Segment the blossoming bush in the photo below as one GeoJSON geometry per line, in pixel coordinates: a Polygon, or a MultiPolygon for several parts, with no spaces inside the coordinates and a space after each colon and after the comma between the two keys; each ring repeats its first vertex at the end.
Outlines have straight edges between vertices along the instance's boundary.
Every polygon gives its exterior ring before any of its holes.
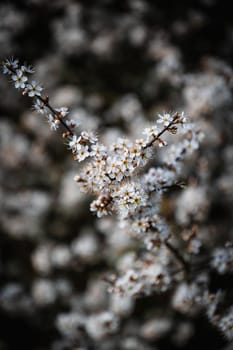
{"type": "MultiPolygon", "coordinates": [[[[193,153],[197,151],[203,135],[183,112],[167,113],[159,114],[153,125],[147,126],[135,140],[124,137],[118,137],[109,144],[105,144],[94,130],[84,130],[83,125],[69,117],[69,111],[67,107],[56,108],[51,105],[49,97],[43,93],[43,89],[35,80],[29,80],[34,71],[30,66],[20,64],[18,60],[11,58],[3,62],[3,73],[8,75],[14,86],[26,96],[32,98],[34,110],[40,114],[48,122],[51,129],[55,131],[62,129],[62,136],[75,161],[83,163],[79,172],[74,178],[81,192],[88,192],[93,198],[89,209],[102,221],[106,231],[117,229],[125,251],[110,273],[102,277],[107,283],[103,290],[111,292],[111,303],[107,309],[92,315],[85,315],[83,310],[58,315],[56,326],[62,334],[70,339],[83,338],[84,345],[91,339],[99,341],[112,336],[119,331],[124,318],[131,314],[134,306],[135,298],[143,298],[156,294],[171,293],[171,304],[173,309],[182,314],[190,316],[204,309],[210,321],[220,329],[229,340],[233,339],[233,313],[229,303],[229,297],[220,289],[214,292],[210,291],[209,284],[212,273],[227,275],[233,273],[233,248],[231,244],[205,252],[199,232],[198,225],[186,226],[182,233],[167,223],[162,214],[164,199],[168,193],[174,189],[181,191],[186,180],[183,175],[185,162],[193,153]],[[133,242],[134,251],[127,251],[131,244],[126,240],[133,242]]],[[[76,255],[81,259],[92,261],[92,257],[102,248],[91,234],[85,233],[72,244],[71,250],[61,247],[52,250],[51,262],[56,266],[69,266],[76,255]]],[[[40,280],[34,286],[32,292],[37,303],[49,304],[56,299],[59,287],[65,298],[67,285],[57,287],[57,292],[48,281],[40,280]]],[[[161,334],[169,332],[172,326],[169,321],[155,318],[148,323],[142,331],[146,338],[155,339],[161,334]]],[[[51,248],[41,247],[34,257],[34,264],[43,267],[51,253],[51,248]]],[[[194,215],[193,222],[197,221],[205,208],[197,195],[196,205],[192,196],[192,204],[196,209],[191,209],[190,215],[194,215]]],[[[189,223],[184,214],[189,216],[188,207],[180,212],[181,221],[189,223]]],[[[192,189],[187,188],[187,195],[192,189]]],[[[188,196],[186,202],[190,205],[188,196]]]]}

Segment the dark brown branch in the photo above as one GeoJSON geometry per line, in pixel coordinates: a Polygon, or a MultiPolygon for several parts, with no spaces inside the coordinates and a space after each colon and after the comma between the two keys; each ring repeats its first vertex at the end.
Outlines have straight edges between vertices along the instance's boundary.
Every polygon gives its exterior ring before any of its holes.
{"type": "Polygon", "coordinates": [[[49,104],[48,99],[49,98],[44,98],[38,95],[35,96],[51,111],[51,112],[56,119],[60,121],[60,122],[63,126],[69,133],[72,137],[73,133],[72,131],[69,127],[61,117],[60,118],[59,112],[58,112],[49,104]]]}
{"type": "Polygon", "coordinates": [[[152,146],[155,141],[159,140],[162,135],[170,128],[172,127],[172,126],[177,120],[180,116],[181,115],[177,112],[176,112],[173,119],[164,129],[160,131],[158,135],[154,136],[152,140],[146,144],[143,148],[145,149],[152,146]]]}
{"type": "Polygon", "coordinates": [[[167,248],[173,255],[176,259],[181,265],[183,267],[184,271],[186,274],[187,276],[189,272],[189,266],[187,262],[184,258],[172,244],[167,241],[166,240],[165,245],[167,248]]]}
{"type": "MultiPolygon", "coordinates": [[[[62,118],[59,112],[58,112],[50,105],[48,97],[44,98],[39,95],[35,95],[35,97],[39,99],[50,111],[55,118],[55,119],[59,121],[72,137],[73,133],[73,132],[70,128],[65,122],[62,118]]],[[[7,67],[13,74],[17,74],[16,70],[14,69],[9,65],[7,65],[7,67]]]]}

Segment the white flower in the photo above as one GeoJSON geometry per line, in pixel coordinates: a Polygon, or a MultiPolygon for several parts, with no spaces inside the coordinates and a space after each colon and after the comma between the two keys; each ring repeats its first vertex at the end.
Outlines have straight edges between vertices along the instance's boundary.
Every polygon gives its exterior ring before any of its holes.
{"type": "Polygon", "coordinates": [[[32,296],[34,300],[35,303],[39,305],[48,305],[54,303],[56,300],[57,295],[56,294],[56,290],[54,285],[52,281],[47,279],[36,279],[33,284],[32,287],[32,296]]]}
{"type": "Polygon", "coordinates": [[[73,241],[71,247],[72,253],[79,258],[84,261],[90,261],[90,262],[96,258],[96,255],[98,251],[98,243],[97,239],[92,233],[86,232],[73,241]]]}
{"type": "Polygon", "coordinates": [[[48,110],[43,101],[42,101],[37,98],[34,103],[33,106],[34,109],[38,112],[42,114],[46,114],[48,111],[48,110]]]}
{"type": "Polygon", "coordinates": [[[69,111],[67,107],[63,107],[55,109],[56,113],[57,112],[63,117],[67,116],[69,113],[69,111]]]}
{"type": "Polygon", "coordinates": [[[142,269],[141,274],[145,279],[147,282],[147,287],[148,289],[152,288],[158,291],[159,292],[163,292],[167,290],[170,286],[172,281],[168,271],[161,263],[155,262],[157,263],[151,262],[149,262],[147,267],[142,269]]]}
{"type": "Polygon", "coordinates": [[[130,147],[132,147],[132,143],[127,139],[123,138],[118,138],[117,141],[118,148],[121,150],[123,150],[127,152],[130,147]]]}
{"type": "Polygon", "coordinates": [[[91,146],[91,149],[90,156],[98,158],[104,158],[102,157],[106,156],[106,152],[107,150],[105,146],[101,144],[95,144],[91,146]]]}
{"type": "Polygon", "coordinates": [[[158,118],[157,123],[162,123],[164,127],[165,126],[166,127],[167,126],[172,122],[173,118],[169,113],[164,113],[163,115],[159,114],[158,113],[159,120],[158,118]]]}
{"type": "Polygon", "coordinates": [[[36,96],[40,96],[43,89],[42,87],[38,85],[35,81],[30,82],[32,83],[27,84],[26,88],[28,96],[32,97],[36,96]]]}
{"type": "Polygon", "coordinates": [[[212,267],[217,270],[219,274],[224,274],[228,272],[233,272],[233,247],[228,247],[224,248],[218,248],[214,250],[212,259],[211,264],[212,267]]]}
{"type": "Polygon", "coordinates": [[[192,239],[189,244],[188,247],[188,249],[189,253],[196,254],[198,254],[200,251],[201,246],[202,248],[202,244],[200,240],[196,239],[192,239]]]}
{"type": "Polygon", "coordinates": [[[146,143],[144,139],[136,139],[135,141],[136,145],[142,149],[143,148],[146,146],[146,143]]]}
{"type": "Polygon", "coordinates": [[[26,85],[25,83],[26,83],[28,79],[27,76],[25,76],[23,71],[19,69],[18,69],[14,75],[12,76],[12,80],[13,80],[15,84],[15,88],[19,88],[24,89],[26,85]]]}
{"type": "Polygon", "coordinates": [[[104,338],[110,334],[115,333],[118,329],[119,325],[119,321],[117,317],[111,312],[110,311],[106,311],[101,313],[100,313],[89,317],[86,322],[86,329],[89,336],[95,340],[100,340],[104,338]]]}
{"type": "Polygon", "coordinates": [[[182,123],[183,124],[187,124],[188,122],[188,115],[187,117],[183,111],[182,112],[179,118],[179,119],[182,123]]]}
{"type": "Polygon", "coordinates": [[[33,67],[25,65],[22,65],[21,68],[21,70],[29,74],[31,74],[35,72],[33,68],[33,67]]]}
{"type": "Polygon", "coordinates": [[[135,211],[136,208],[144,206],[146,202],[147,196],[139,184],[133,183],[129,183],[119,187],[119,189],[115,191],[114,196],[119,209],[121,214],[123,217],[127,216],[129,211],[135,211]]]}
{"type": "Polygon", "coordinates": [[[129,149],[129,157],[132,158],[136,158],[140,156],[141,155],[141,151],[142,147],[138,144],[135,143],[135,145],[131,145],[133,146],[129,149]]]}
{"type": "Polygon", "coordinates": [[[84,315],[74,312],[70,312],[68,313],[63,313],[58,315],[56,321],[56,326],[60,332],[67,336],[75,336],[77,333],[77,331],[80,326],[83,327],[85,320],[84,315]]]}
{"type": "Polygon", "coordinates": [[[144,150],[143,148],[140,154],[139,160],[139,164],[140,166],[144,166],[151,157],[152,156],[152,152],[151,148],[145,148],[144,150]]]}
{"type": "Polygon", "coordinates": [[[81,139],[79,135],[79,137],[76,135],[72,135],[71,138],[68,143],[69,147],[72,151],[74,153],[75,153],[81,148],[80,139],[81,139]]]}
{"type": "Polygon", "coordinates": [[[107,160],[107,164],[106,171],[108,175],[109,173],[110,178],[113,179],[117,177],[117,176],[120,172],[120,160],[115,157],[108,157],[107,160]]]}
{"type": "Polygon", "coordinates": [[[152,136],[153,138],[155,137],[159,134],[160,130],[156,125],[153,125],[149,127],[144,129],[142,133],[142,134],[146,135],[146,136],[149,140],[152,136]]]}
{"type": "Polygon", "coordinates": [[[99,192],[105,189],[111,183],[111,179],[110,178],[104,171],[101,170],[97,172],[91,182],[91,184],[90,184],[94,192],[99,192]]]}
{"type": "Polygon", "coordinates": [[[128,296],[134,296],[139,295],[143,288],[142,282],[140,278],[140,276],[136,271],[132,269],[128,269],[125,274],[118,278],[113,289],[115,291],[121,294],[128,296]]]}
{"type": "Polygon", "coordinates": [[[59,128],[60,124],[60,121],[57,119],[51,114],[50,113],[47,117],[49,125],[50,125],[51,130],[55,130],[55,131],[59,128]]]}
{"type": "Polygon", "coordinates": [[[18,69],[18,64],[19,60],[18,59],[14,59],[12,56],[11,58],[7,59],[3,62],[3,69],[2,69],[4,74],[12,74],[12,70],[11,69],[15,70],[18,69]]]}
{"type": "Polygon", "coordinates": [[[183,150],[183,149],[182,145],[176,145],[178,146],[172,145],[168,148],[167,152],[164,155],[163,159],[165,163],[169,165],[173,165],[176,166],[178,159],[179,161],[183,150]]]}
{"type": "Polygon", "coordinates": [[[161,187],[165,185],[168,186],[172,184],[172,180],[174,179],[174,172],[171,171],[160,167],[156,167],[158,168],[150,168],[148,172],[143,176],[142,181],[143,184],[146,190],[150,192],[161,189],[161,187]]]}
{"type": "Polygon", "coordinates": [[[173,296],[172,303],[173,308],[178,311],[185,314],[187,313],[195,314],[196,310],[195,305],[194,307],[195,298],[197,297],[198,293],[198,289],[196,284],[188,285],[188,284],[184,282],[180,284],[179,284],[173,296]]]}
{"type": "Polygon", "coordinates": [[[140,219],[134,221],[132,226],[136,233],[137,232],[139,234],[145,233],[148,229],[150,226],[148,221],[149,221],[147,217],[140,219]]]}
{"type": "Polygon", "coordinates": [[[101,217],[108,214],[110,211],[111,207],[109,207],[110,201],[110,200],[109,196],[101,195],[98,198],[91,203],[90,208],[91,211],[96,212],[97,216],[97,217],[101,217]]]}
{"type": "Polygon", "coordinates": [[[189,154],[193,153],[193,151],[197,150],[199,148],[199,144],[197,140],[194,138],[193,138],[190,140],[185,139],[183,142],[183,147],[185,151],[189,154]]]}
{"type": "Polygon", "coordinates": [[[66,245],[57,245],[51,249],[50,255],[50,259],[53,266],[63,268],[68,265],[71,259],[71,253],[69,249],[66,245]]]}
{"type": "Polygon", "coordinates": [[[219,326],[222,331],[229,340],[232,340],[233,338],[233,308],[232,306],[229,310],[229,312],[223,317],[221,319],[219,323],[219,326]]]}
{"type": "Polygon", "coordinates": [[[80,124],[76,121],[72,119],[68,120],[65,121],[65,122],[67,126],[71,129],[74,129],[78,127],[79,125],[80,124]]]}
{"type": "Polygon", "coordinates": [[[90,156],[89,150],[88,146],[80,145],[80,146],[75,152],[74,156],[74,160],[78,160],[80,162],[84,160],[88,157],[90,156]]]}
{"type": "Polygon", "coordinates": [[[111,309],[116,315],[124,317],[129,316],[129,315],[133,310],[134,304],[134,300],[133,298],[126,295],[125,296],[117,294],[111,294],[110,303],[110,307],[111,309]]]}
{"type": "Polygon", "coordinates": [[[132,173],[135,169],[135,166],[132,158],[131,158],[126,155],[125,157],[123,154],[123,157],[119,159],[119,166],[121,170],[121,171],[125,176],[129,176],[131,172],[132,173]]]}
{"type": "Polygon", "coordinates": [[[82,131],[81,134],[82,139],[91,143],[93,143],[97,142],[98,139],[97,139],[96,135],[92,132],[88,131],[90,132],[86,131],[82,131]]]}

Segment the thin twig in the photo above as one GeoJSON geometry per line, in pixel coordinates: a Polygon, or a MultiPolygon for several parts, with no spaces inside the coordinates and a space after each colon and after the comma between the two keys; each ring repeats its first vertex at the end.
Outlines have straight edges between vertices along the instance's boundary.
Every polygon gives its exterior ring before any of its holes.
{"type": "MultiPolygon", "coordinates": [[[[35,95],[35,97],[41,101],[50,111],[55,118],[55,119],[59,121],[68,132],[70,136],[71,135],[72,137],[73,133],[72,130],[70,128],[61,117],[59,112],[58,112],[50,105],[48,97],[44,98],[39,95],[35,95]]],[[[7,67],[13,74],[17,74],[16,70],[9,65],[7,67]]]]}
{"type": "Polygon", "coordinates": [[[151,147],[155,141],[159,140],[160,138],[163,134],[165,132],[169,129],[180,116],[181,115],[177,112],[176,112],[173,119],[164,129],[160,131],[158,135],[154,136],[152,140],[146,144],[143,148],[144,149],[151,147]]]}
{"type": "Polygon", "coordinates": [[[59,113],[49,104],[48,99],[49,98],[44,98],[38,95],[35,96],[51,111],[51,112],[56,119],[60,121],[60,123],[64,126],[71,136],[73,135],[73,133],[71,129],[69,127],[62,119],[59,115],[59,113]]]}
{"type": "Polygon", "coordinates": [[[167,241],[166,240],[165,245],[167,248],[173,255],[176,259],[182,266],[186,275],[188,275],[190,268],[189,270],[189,266],[187,262],[184,258],[172,244],[167,241]]]}

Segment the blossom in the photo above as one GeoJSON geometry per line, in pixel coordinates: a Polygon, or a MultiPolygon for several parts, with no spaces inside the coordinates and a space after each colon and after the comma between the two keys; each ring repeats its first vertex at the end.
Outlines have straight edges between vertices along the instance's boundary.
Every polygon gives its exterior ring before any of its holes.
{"type": "Polygon", "coordinates": [[[35,103],[34,101],[33,107],[36,111],[42,114],[46,114],[48,112],[48,108],[46,107],[45,103],[37,98],[36,97],[35,103]]]}
{"type": "Polygon", "coordinates": [[[101,195],[98,198],[91,203],[90,208],[91,211],[96,212],[96,213],[99,218],[105,215],[107,215],[110,211],[111,213],[111,206],[108,205],[112,203],[111,202],[109,196],[101,195]]]}
{"type": "Polygon", "coordinates": [[[136,220],[133,222],[133,228],[135,232],[139,234],[144,233],[148,230],[150,226],[149,222],[148,217],[143,218],[136,220]]]}
{"type": "Polygon", "coordinates": [[[63,117],[67,116],[69,113],[69,111],[67,107],[63,107],[55,109],[56,113],[57,112],[63,117]]]}
{"type": "Polygon", "coordinates": [[[233,307],[231,307],[226,315],[222,317],[218,325],[219,327],[227,338],[227,339],[232,340],[233,338],[233,307]]]}
{"type": "Polygon", "coordinates": [[[199,145],[199,142],[194,138],[193,138],[190,140],[185,139],[183,142],[183,147],[186,152],[190,154],[197,149],[198,149],[199,145]]]}
{"type": "Polygon", "coordinates": [[[159,134],[160,130],[156,125],[153,125],[149,127],[144,129],[142,133],[142,134],[146,135],[146,136],[148,139],[152,137],[154,138],[155,137],[159,134]]]}
{"type": "Polygon", "coordinates": [[[132,269],[128,269],[125,273],[117,279],[114,286],[110,291],[114,291],[125,296],[135,296],[139,294],[143,288],[142,281],[140,280],[140,276],[136,271],[132,269]]]}
{"type": "Polygon", "coordinates": [[[88,157],[89,157],[90,153],[89,152],[89,148],[88,146],[80,145],[80,147],[78,147],[74,153],[74,160],[78,160],[80,162],[84,160],[88,157]]]}
{"type": "Polygon", "coordinates": [[[18,59],[14,59],[12,56],[11,58],[7,59],[3,62],[3,74],[12,74],[12,70],[14,70],[14,71],[18,69],[18,65],[19,61],[18,59]]]}
{"type": "Polygon", "coordinates": [[[140,157],[141,153],[141,151],[142,147],[138,144],[136,143],[130,148],[129,149],[129,157],[132,158],[136,158],[140,157]]]}
{"type": "Polygon", "coordinates": [[[145,187],[147,191],[151,192],[156,190],[160,190],[163,186],[170,186],[174,180],[174,176],[175,176],[174,172],[166,169],[164,168],[159,167],[155,168],[150,168],[148,172],[142,177],[142,182],[145,187]]]}
{"type": "Polygon", "coordinates": [[[122,157],[119,158],[119,166],[121,170],[121,171],[125,176],[129,176],[135,169],[135,164],[132,158],[128,157],[128,156],[123,154],[122,157]]]}
{"type": "Polygon", "coordinates": [[[151,157],[152,156],[152,152],[151,148],[146,148],[142,149],[142,150],[139,157],[139,164],[137,165],[144,166],[151,157]]]}
{"type": "Polygon", "coordinates": [[[50,252],[50,259],[53,266],[58,267],[63,267],[68,265],[70,261],[71,257],[71,254],[69,248],[65,245],[58,245],[54,247],[53,247],[50,252]]]}
{"type": "Polygon", "coordinates": [[[61,333],[68,336],[75,336],[79,327],[83,327],[85,320],[85,319],[84,315],[80,315],[80,313],[74,312],[71,312],[67,313],[63,313],[58,315],[56,322],[56,326],[61,333]]]}
{"type": "Polygon", "coordinates": [[[172,145],[168,148],[168,149],[166,153],[164,154],[163,159],[163,160],[166,164],[176,166],[178,160],[180,160],[181,155],[183,151],[183,149],[182,145],[176,145],[178,146],[172,145]]]}
{"type": "Polygon", "coordinates": [[[90,156],[98,158],[102,158],[106,156],[107,152],[105,151],[107,151],[106,146],[105,146],[101,144],[93,144],[92,146],[91,144],[91,149],[90,156]]]}
{"type": "Polygon", "coordinates": [[[21,69],[17,69],[15,74],[13,75],[12,76],[12,80],[14,81],[15,87],[15,88],[19,89],[18,88],[24,89],[26,85],[26,83],[28,79],[28,77],[24,75],[24,73],[21,69]]]}
{"type": "Polygon", "coordinates": [[[46,305],[53,304],[56,300],[57,297],[55,287],[51,280],[47,279],[36,279],[32,287],[32,295],[35,303],[39,305],[46,305]]]}
{"type": "MultiPolygon", "coordinates": [[[[63,135],[73,155],[74,160],[81,162],[89,158],[79,175],[75,176],[75,180],[80,186],[82,191],[90,191],[95,198],[90,205],[90,211],[100,218],[115,211],[119,222],[118,228],[123,228],[128,241],[132,238],[142,243],[144,250],[138,243],[140,259],[134,259],[132,266],[128,265],[126,269],[122,269],[114,279],[111,290],[129,296],[149,295],[155,292],[161,293],[168,290],[174,281],[173,276],[174,271],[170,252],[186,271],[186,257],[170,244],[171,232],[167,224],[159,215],[162,199],[162,193],[170,186],[176,183],[176,178],[179,174],[179,161],[197,149],[201,136],[193,127],[185,129],[183,125],[187,123],[186,117],[183,113],[172,115],[168,113],[158,115],[157,123],[144,129],[143,133],[145,137],[134,141],[126,138],[117,138],[116,142],[108,146],[101,144],[94,132],[83,130],[75,134],[76,122],[67,118],[69,112],[67,107],[53,108],[49,103],[49,98],[44,99],[40,97],[42,89],[35,81],[26,84],[28,79],[26,73],[33,72],[29,67],[23,66],[19,68],[17,60],[6,61],[4,68],[5,73],[11,74],[16,88],[25,88],[24,93],[33,98],[33,108],[41,114],[45,114],[52,130],[56,130],[60,127],[65,127],[66,131],[63,135]],[[182,129],[182,135],[178,133],[179,142],[163,151],[163,157],[155,161],[152,168],[149,162],[154,153],[154,146],[162,147],[167,144],[163,139],[163,134],[167,131],[175,134],[178,129],[182,129]],[[163,160],[163,165],[159,166],[159,160],[163,160]]],[[[77,258],[84,263],[92,262],[99,248],[99,244],[94,235],[85,234],[78,237],[70,246],[56,246],[40,254],[40,258],[46,262],[44,269],[48,271],[53,268],[69,266],[73,258],[77,258]]],[[[118,322],[113,313],[107,311],[100,314],[88,316],[82,324],[89,336],[98,341],[118,329],[118,322]]],[[[189,285],[184,285],[173,299],[174,308],[188,313],[198,295],[189,285]]],[[[216,252],[212,258],[211,266],[221,273],[232,271],[232,254],[224,252],[216,252]]],[[[80,326],[79,318],[74,315],[61,319],[59,326],[64,329],[64,333],[73,334],[74,328],[80,326]]],[[[56,301],[57,291],[53,296],[53,285],[47,286],[43,283],[34,293],[34,297],[40,299],[43,292],[47,297],[48,303],[56,301]],[[52,296],[50,302],[49,291],[52,296]]],[[[199,253],[200,243],[197,239],[191,239],[187,253],[199,253]]],[[[226,319],[222,318],[222,322],[227,324],[226,319]]]]}
{"type": "Polygon", "coordinates": [[[72,119],[68,120],[65,121],[65,122],[67,126],[71,129],[74,129],[78,127],[79,125],[80,124],[76,121],[72,119]]]}
{"type": "Polygon", "coordinates": [[[47,117],[49,125],[50,125],[51,130],[56,130],[58,129],[60,125],[60,121],[57,119],[51,114],[50,113],[47,117]]]}
{"type": "Polygon", "coordinates": [[[77,238],[72,242],[71,249],[74,255],[78,257],[83,261],[89,262],[93,261],[96,257],[96,254],[98,250],[98,242],[96,236],[95,237],[92,233],[86,232],[77,238]]]}
{"type": "Polygon", "coordinates": [[[80,139],[80,135],[78,138],[78,136],[74,134],[75,135],[72,135],[68,143],[69,147],[72,151],[74,153],[75,153],[81,148],[80,139]]]}
{"type": "Polygon", "coordinates": [[[32,82],[26,85],[26,90],[29,97],[40,96],[43,89],[42,87],[38,85],[35,81],[32,81],[32,82]]]}
{"type": "Polygon", "coordinates": [[[86,329],[89,336],[96,340],[100,340],[104,338],[108,335],[114,333],[118,330],[119,325],[119,321],[117,317],[112,312],[108,311],[105,311],[98,314],[90,316],[87,320],[86,323],[86,329]]]}
{"type": "Polygon", "coordinates": [[[213,253],[213,256],[211,262],[211,266],[220,274],[224,274],[228,272],[233,272],[233,247],[226,247],[224,248],[216,248],[213,253]]]}
{"type": "Polygon", "coordinates": [[[24,65],[21,66],[21,70],[23,70],[25,72],[29,74],[31,74],[35,72],[33,67],[32,66],[28,66],[24,64],[24,65]]]}
{"type": "Polygon", "coordinates": [[[97,137],[93,132],[89,131],[90,132],[86,131],[82,131],[81,134],[82,139],[88,142],[92,143],[96,143],[98,141],[97,137]]]}
{"type": "Polygon", "coordinates": [[[163,113],[165,114],[158,114],[158,118],[159,117],[157,121],[157,123],[161,124],[162,122],[163,126],[167,127],[172,121],[173,120],[173,116],[168,113],[163,113]]]}
{"type": "Polygon", "coordinates": [[[111,179],[117,178],[118,174],[121,173],[123,175],[121,172],[120,166],[120,162],[118,158],[116,157],[109,157],[107,158],[107,162],[106,171],[108,175],[109,175],[111,179]]]}
{"type": "Polygon", "coordinates": [[[133,145],[131,143],[128,139],[124,138],[119,138],[118,137],[117,142],[119,149],[127,149],[133,145]]]}
{"type": "Polygon", "coordinates": [[[123,216],[127,216],[130,210],[134,211],[137,207],[145,205],[147,196],[146,195],[146,194],[140,186],[140,185],[135,183],[131,183],[131,184],[128,183],[120,187],[115,191],[114,196],[116,199],[117,204],[120,211],[123,216]]]}
{"type": "Polygon", "coordinates": [[[182,111],[179,117],[179,121],[183,124],[187,124],[188,122],[188,116],[185,115],[184,111],[182,111]]]}

